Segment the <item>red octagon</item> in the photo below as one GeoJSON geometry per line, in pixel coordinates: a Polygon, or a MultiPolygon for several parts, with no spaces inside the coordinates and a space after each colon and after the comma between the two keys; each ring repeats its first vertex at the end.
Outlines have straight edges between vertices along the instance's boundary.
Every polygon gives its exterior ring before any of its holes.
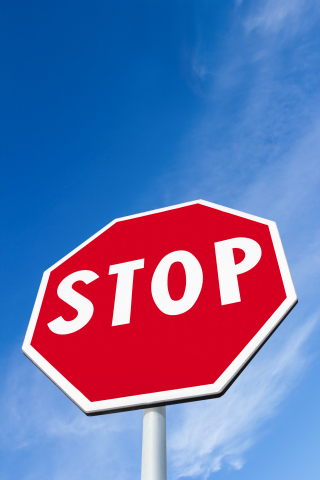
{"type": "Polygon", "coordinates": [[[115,220],[44,273],[23,346],[23,352],[34,363],[75,403],[88,415],[218,396],[223,393],[296,303],[297,299],[277,228],[274,222],[200,200],[115,220]]]}

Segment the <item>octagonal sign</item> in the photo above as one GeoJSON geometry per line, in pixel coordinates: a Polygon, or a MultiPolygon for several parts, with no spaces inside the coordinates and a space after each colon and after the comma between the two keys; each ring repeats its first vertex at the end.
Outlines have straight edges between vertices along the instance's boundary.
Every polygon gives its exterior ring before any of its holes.
{"type": "Polygon", "coordinates": [[[44,273],[23,346],[23,352],[76,404],[88,415],[221,396],[297,302],[297,298],[277,228],[274,222],[200,200],[115,220],[44,273]]]}

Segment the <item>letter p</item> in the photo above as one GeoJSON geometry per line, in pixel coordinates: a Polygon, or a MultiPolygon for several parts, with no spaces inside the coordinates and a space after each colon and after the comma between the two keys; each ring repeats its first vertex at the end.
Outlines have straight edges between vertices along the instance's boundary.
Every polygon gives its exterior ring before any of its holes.
{"type": "Polygon", "coordinates": [[[231,239],[214,243],[215,247],[218,275],[221,300],[221,304],[224,305],[240,302],[241,300],[238,282],[238,275],[249,271],[259,262],[262,253],[260,245],[252,239],[241,237],[231,239]],[[239,264],[235,264],[233,252],[233,248],[238,248],[244,251],[246,257],[239,264]]]}

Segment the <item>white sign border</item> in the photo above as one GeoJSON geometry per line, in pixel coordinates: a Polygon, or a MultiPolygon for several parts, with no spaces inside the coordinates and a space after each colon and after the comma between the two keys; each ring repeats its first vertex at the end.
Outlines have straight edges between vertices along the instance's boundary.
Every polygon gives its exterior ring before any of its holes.
{"type": "Polygon", "coordinates": [[[243,369],[296,304],[298,300],[277,227],[275,222],[202,200],[197,200],[117,219],[113,221],[44,272],[22,348],[23,353],[75,403],[86,415],[94,415],[141,408],[152,406],[179,403],[185,401],[200,400],[204,398],[221,396],[228,388],[243,369]],[[50,274],[53,270],[104,232],[117,222],[145,216],[188,206],[199,204],[264,224],[268,226],[272,239],[287,298],[276,311],[224,372],[213,384],[118,398],[101,401],[91,402],[31,346],[31,342],[50,274]]]}

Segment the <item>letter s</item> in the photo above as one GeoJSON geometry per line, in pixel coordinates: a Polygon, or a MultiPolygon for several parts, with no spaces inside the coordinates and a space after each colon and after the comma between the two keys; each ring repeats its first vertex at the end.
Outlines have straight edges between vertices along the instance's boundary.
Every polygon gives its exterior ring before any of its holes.
{"type": "Polygon", "coordinates": [[[97,274],[88,270],[84,270],[75,272],[66,277],[59,285],[57,291],[58,297],[78,311],[77,317],[71,321],[65,321],[63,317],[61,316],[47,324],[51,331],[57,334],[62,335],[73,333],[84,327],[90,320],[93,314],[94,308],[92,303],[86,298],[71,288],[76,281],[82,281],[88,284],[98,278],[97,274]]]}

